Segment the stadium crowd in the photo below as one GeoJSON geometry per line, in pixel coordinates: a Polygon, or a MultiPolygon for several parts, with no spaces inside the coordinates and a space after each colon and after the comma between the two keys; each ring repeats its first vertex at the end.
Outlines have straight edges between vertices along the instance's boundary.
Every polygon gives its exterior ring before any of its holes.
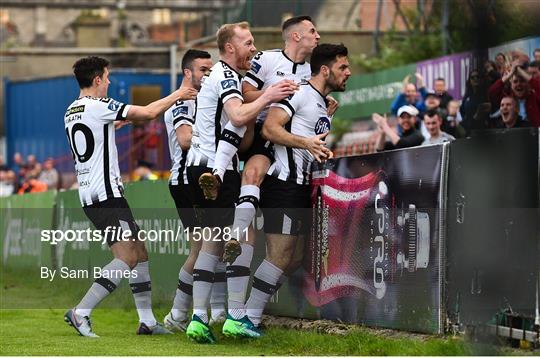
{"type": "Polygon", "coordinates": [[[8,196],[14,194],[34,193],[57,189],[60,187],[60,176],[54,166],[54,162],[53,158],[47,158],[42,164],[38,162],[35,155],[31,154],[27,156],[25,161],[20,153],[15,153],[13,157],[13,165],[10,167],[5,164],[4,158],[0,157],[0,196],[8,196]]]}
{"type": "Polygon", "coordinates": [[[520,128],[527,127],[540,127],[540,49],[536,49],[532,59],[520,50],[511,51],[509,55],[498,53],[493,60],[486,60],[481,68],[471,70],[467,79],[465,92],[461,102],[455,100],[447,91],[445,78],[436,78],[432,91],[426,88],[423,77],[419,73],[415,73],[416,81],[412,83],[409,75],[404,78],[402,92],[396,97],[391,106],[390,111],[397,118],[388,118],[377,113],[372,114],[372,120],[376,123],[375,150],[404,148],[420,145],[435,144],[466,137],[479,130],[520,128]]]}
{"type": "MultiPolygon", "coordinates": [[[[434,80],[433,89],[428,89],[421,74],[416,73],[412,82],[410,76],[404,77],[402,90],[390,105],[390,118],[374,113],[372,118],[376,125],[376,134],[361,137],[368,138],[370,145],[362,146],[360,151],[344,152],[338,150],[334,153],[336,157],[354,154],[362,154],[378,150],[433,144],[467,137],[477,130],[532,127],[540,127],[540,49],[535,49],[532,59],[520,50],[511,51],[507,54],[500,52],[492,59],[486,60],[483,65],[470,71],[461,101],[456,100],[448,93],[445,78],[440,77],[434,80]],[[402,122],[412,121],[413,126],[402,122]]],[[[47,158],[41,165],[33,154],[27,155],[26,162],[20,153],[14,153],[11,168],[0,157],[0,196],[47,191],[53,189],[68,188],[77,189],[77,182],[70,186],[71,180],[62,180],[62,175],[54,168],[55,158],[47,158]]],[[[144,161],[138,161],[134,170],[128,175],[123,176],[124,181],[168,179],[168,171],[155,170],[157,153],[149,157],[146,153],[147,142],[159,141],[165,126],[160,122],[151,122],[153,130],[149,135],[150,139],[144,138],[145,150],[140,157],[149,158],[144,161]]],[[[163,145],[160,150],[166,151],[163,145]]]]}

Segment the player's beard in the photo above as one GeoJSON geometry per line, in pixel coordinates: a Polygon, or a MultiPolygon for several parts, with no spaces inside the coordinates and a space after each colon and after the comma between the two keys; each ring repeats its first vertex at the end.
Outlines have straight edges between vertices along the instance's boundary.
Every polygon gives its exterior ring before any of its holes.
{"type": "Polygon", "coordinates": [[[251,58],[253,58],[249,55],[245,56],[243,56],[238,60],[237,65],[240,70],[244,70],[246,71],[250,70],[251,66],[251,58]]]}
{"type": "Polygon", "coordinates": [[[191,80],[192,87],[198,91],[200,91],[202,83],[201,84],[201,80],[197,81],[193,76],[191,80]]]}
{"type": "Polygon", "coordinates": [[[328,80],[329,87],[331,88],[331,92],[341,92],[345,91],[346,81],[345,79],[343,82],[339,82],[336,76],[331,72],[330,72],[328,80]]]}

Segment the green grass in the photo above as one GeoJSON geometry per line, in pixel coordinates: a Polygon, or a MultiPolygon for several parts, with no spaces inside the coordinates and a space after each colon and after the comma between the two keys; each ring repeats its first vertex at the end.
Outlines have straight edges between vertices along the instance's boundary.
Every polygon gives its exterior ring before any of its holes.
{"type": "MultiPolygon", "coordinates": [[[[191,342],[181,333],[169,336],[136,336],[137,320],[130,293],[124,288],[109,297],[101,308],[95,310],[92,318],[95,332],[102,338],[92,339],[81,337],[63,321],[63,314],[66,309],[73,306],[84,292],[86,283],[70,284],[65,283],[49,284],[26,273],[3,271],[1,277],[0,301],[2,309],[0,313],[0,355],[198,355],[438,355],[495,355],[508,353],[489,346],[471,345],[458,338],[415,336],[411,338],[400,338],[380,337],[371,330],[359,327],[346,336],[341,336],[279,328],[268,328],[263,338],[251,341],[229,339],[220,334],[220,327],[214,327],[219,342],[214,345],[199,345],[191,342]],[[24,309],[21,307],[42,307],[24,309]]],[[[154,311],[158,319],[163,318],[170,306],[170,301],[154,311]]]]}

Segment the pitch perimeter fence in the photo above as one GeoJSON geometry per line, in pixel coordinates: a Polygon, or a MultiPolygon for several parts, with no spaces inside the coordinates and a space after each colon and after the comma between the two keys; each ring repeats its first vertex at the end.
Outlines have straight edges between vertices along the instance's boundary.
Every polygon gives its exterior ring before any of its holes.
{"type": "MultiPolygon", "coordinates": [[[[484,323],[507,303],[518,311],[532,315],[535,308],[535,292],[539,274],[540,240],[538,227],[539,177],[539,148],[538,129],[480,132],[476,137],[447,144],[412,148],[337,159],[313,168],[312,199],[313,207],[306,212],[312,231],[299,244],[295,255],[297,266],[281,289],[274,294],[267,310],[271,314],[314,319],[319,318],[420,332],[441,333],[452,323],[484,323]]],[[[85,232],[93,228],[81,209],[77,190],[6,197],[0,200],[1,214],[0,220],[2,268],[29,270],[42,279],[44,269],[59,270],[65,268],[71,272],[92,272],[93,268],[105,265],[112,257],[107,245],[97,241],[79,240],[66,232],[85,232]],[[64,235],[62,240],[52,244],[53,235],[64,235]],[[49,233],[49,241],[44,241],[44,231],[49,233]]],[[[189,243],[169,193],[167,183],[162,181],[128,183],[125,193],[139,227],[146,232],[154,295],[172,302],[178,279],[178,272],[189,252],[189,243]],[[169,236],[160,238],[159,233],[166,231],[169,236]]],[[[253,273],[265,255],[264,216],[259,212],[253,222],[257,239],[252,269],[253,273]]],[[[26,308],[11,302],[1,308],[26,308]]],[[[48,308],[47,302],[41,302],[42,308],[48,308]]]]}

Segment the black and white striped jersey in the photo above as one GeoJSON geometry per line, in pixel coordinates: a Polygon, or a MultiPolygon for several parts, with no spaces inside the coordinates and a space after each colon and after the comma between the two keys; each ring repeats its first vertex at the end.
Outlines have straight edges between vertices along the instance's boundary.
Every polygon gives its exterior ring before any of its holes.
{"type": "MultiPolygon", "coordinates": [[[[192,144],[188,154],[187,166],[205,166],[213,168],[215,155],[220,137],[225,125],[230,121],[223,109],[224,104],[231,98],[238,98],[243,101],[241,90],[241,84],[242,76],[228,65],[224,62],[220,60],[213,66],[209,75],[204,77],[201,88],[197,96],[197,106],[196,119],[193,128],[192,144]]],[[[238,166],[238,158],[236,154],[226,170],[237,170],[238,166]]]]}
{"type": "Polygon", "coordinates": [[[197,108],[196,100],[187,100],[185,101],[178,101],[164,113],[164,117],[168,138],[169,149],[172,165],[170,172],[169,182],[171,185],[188,184],[187,180],[186,163],[188,150],[182,150],[176,136],[176,129],[183,125],[193,126],[195,121],[195,116],[197,108]]]}
{"type": "MultiPolygon", "coordinates": [[[[283,50],[270,50],[260,52],[254,57],[251,64],[251,68],[245,75],[244,80],[258,89],[264,89],[284,79],[294,80],[297,84],[305,82],[311,78],[311,73],[310,64],[306,62],[295,63],[287,56],[283,50]]],[[[257,115],[257,122],[262,123],[267,118],[268,106],[257,115]]]]}
{"type": "MultiPolygon", "coordinates": [[[[273,107],[278,107],[286,111],[291,120],[285,125],[285,129],[292,134],[303,137],[311,137],[315,135],[321,134],[329,131],[331,127],[331,119],[327,113],[327,104],[324,96],[308,82],[300,85],[300,88],[293,96],[271,105],[273,107]]],[[[307,149],[291,148],[275,144],[275,160],[269,169],[268,174],[276,177],[281,180],[295,182],[302,185],[308,185],[310,181],[311,165],[314,159],[307,149]]]]}
{"type": "Polygon", "coordinates": [[[75,167],[79,188],[79,195],[82,206],[86,206],[112,198],[123,197],[123,187],[118,162],[118,156],[115,141],[115,133],[114,120],[125,120],[131,106],[117,101],[111,98],[100,98],[84,97],[76,100],[67,108],[64,119],[66,133],[75,163],[75,167]]]}

